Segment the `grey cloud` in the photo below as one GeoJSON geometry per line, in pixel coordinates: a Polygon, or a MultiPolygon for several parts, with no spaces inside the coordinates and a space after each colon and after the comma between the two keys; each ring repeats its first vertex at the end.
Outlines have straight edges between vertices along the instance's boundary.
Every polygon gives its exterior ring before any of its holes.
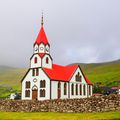
{"type": "Polygon", "coordinates": [[[51,44],[51,52],[54,62],[60,64],[66,65],[75,62],[84,62],[88,63],[93,62],[101,62],[114,60],[120,58],[120,45],[119,47],[120,41],[120,9],[119,4],[120,6],[120,1],[118,0],[112,1],[114,0],[61,0],[59,1],[55,0],[49,1],[51,0],[18,0],[20,1],[12,0],[0,0],[0,59],[0,64],[4,65],[8,65],[18,67],[24,67],[29,66],[29,58],[31,57],[33,50],[33,43],[36,38],[40,28],[41,12],[43,9],[44,13],[44,27],[48,38],[51,44]]]}

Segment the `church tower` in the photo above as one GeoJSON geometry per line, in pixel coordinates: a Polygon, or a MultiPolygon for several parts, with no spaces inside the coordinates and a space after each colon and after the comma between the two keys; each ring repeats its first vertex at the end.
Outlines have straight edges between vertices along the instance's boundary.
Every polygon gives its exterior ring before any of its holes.
{"type": "Polygon", "coordinates": [[[44,30],[43,23],[43,15],[42,13],[41,24],[41,28],[39,33],[37,37],[35,43],[34,41],[33,50],[33,54],[30,60],[31,60],[31,64],[30,67],[33,68],[41,67],[42,68],[47,68],[52,69],[52,58],[50,54],[50,45],[48,41],[44,30]]]}

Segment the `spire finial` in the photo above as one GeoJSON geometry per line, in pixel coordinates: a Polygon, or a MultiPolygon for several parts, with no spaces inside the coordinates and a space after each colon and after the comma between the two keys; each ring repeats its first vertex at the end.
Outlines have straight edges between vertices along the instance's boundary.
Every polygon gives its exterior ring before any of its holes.
{"type": "Polygon", "coordinates": [[[43,10],[42,12],[41,23],[42,27],[43,25],[44,22],[43,21],[43,10]]]}

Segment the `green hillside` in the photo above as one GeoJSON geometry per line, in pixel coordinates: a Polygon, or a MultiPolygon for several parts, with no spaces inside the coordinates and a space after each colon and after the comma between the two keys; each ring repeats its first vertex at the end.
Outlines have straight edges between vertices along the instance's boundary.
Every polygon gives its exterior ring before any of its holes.
{"type": "Polygon", "coordinates": [[[10,93],[18,91],[16,92],[20,92],[21,90],[21,83],[20,81],[24,75],[26,71],[26,69],[11,68],[9,67],[0,66],[0,98],[3,98],[9,95],[10,93]]]}
{"type": "Polygon", "coordinates": [[[120,86],[120,61],[116,61],[107,63],[93,64],[82,64],[81,67],[84,71],[85,75],[94,83],[99,82],[101,82],[102,85],[108,86],[112,87],[110,86],[120,86]]]}
{"type": "MultiPolygon", "coordinates": [[[[103,84],[101,85],[112,86],[120,86],[120,61],[116,61],[107,63],[93,64],[80,64],[80,65],[83,70],[85,74],[93,83],[100,82],[103,84]]],[[[0,98],[2,98],[8,96],[10,93],[15,92],[20,92],[21,88],[21,83],[20,81],[26,72],[27,70],[28,69],[13,68],[2,66],[0,66],[0,98]]]]}

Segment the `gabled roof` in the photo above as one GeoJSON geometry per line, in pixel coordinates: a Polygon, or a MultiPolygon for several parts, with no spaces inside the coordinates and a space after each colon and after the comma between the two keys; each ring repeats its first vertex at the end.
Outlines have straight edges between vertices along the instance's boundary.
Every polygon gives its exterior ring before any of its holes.
{"type": "Polygon", "coordinates": [[[44,30],[43,26],[42,26],[38,35],[34,44],[38,44],[38,46],[41,42],[42,43],[45,45],[47,45],[48,44],[49,45],[46,35],[44,30]]]}
{"type": "Polygon", "coordinates": [[[54,64],[53,64],[52,68],[53,67],[52,69],[43,68],[43,69],[45,72],[50,78],[50,79],[55,80],[66,81],[67,83],[72,76],[75,70],[77,69],[78,65],[66,66],[66,67],[54,64]]]}
{"type": "MultiPolygon", "coordinates": [[[[76,64],[76,65],[62,66],[54,64],[53,64],[52,68],[53,67],[52,69],[44,68],[43,69],[45,73],[49,76],[51,80],[62,81],[69,82],[72,76],[76,70],[76,69],[80,66],[76,64]]],[[[92,85],[92,82],[90,81],[85,77],[85,79],[87,83],[92,85]]]]}

